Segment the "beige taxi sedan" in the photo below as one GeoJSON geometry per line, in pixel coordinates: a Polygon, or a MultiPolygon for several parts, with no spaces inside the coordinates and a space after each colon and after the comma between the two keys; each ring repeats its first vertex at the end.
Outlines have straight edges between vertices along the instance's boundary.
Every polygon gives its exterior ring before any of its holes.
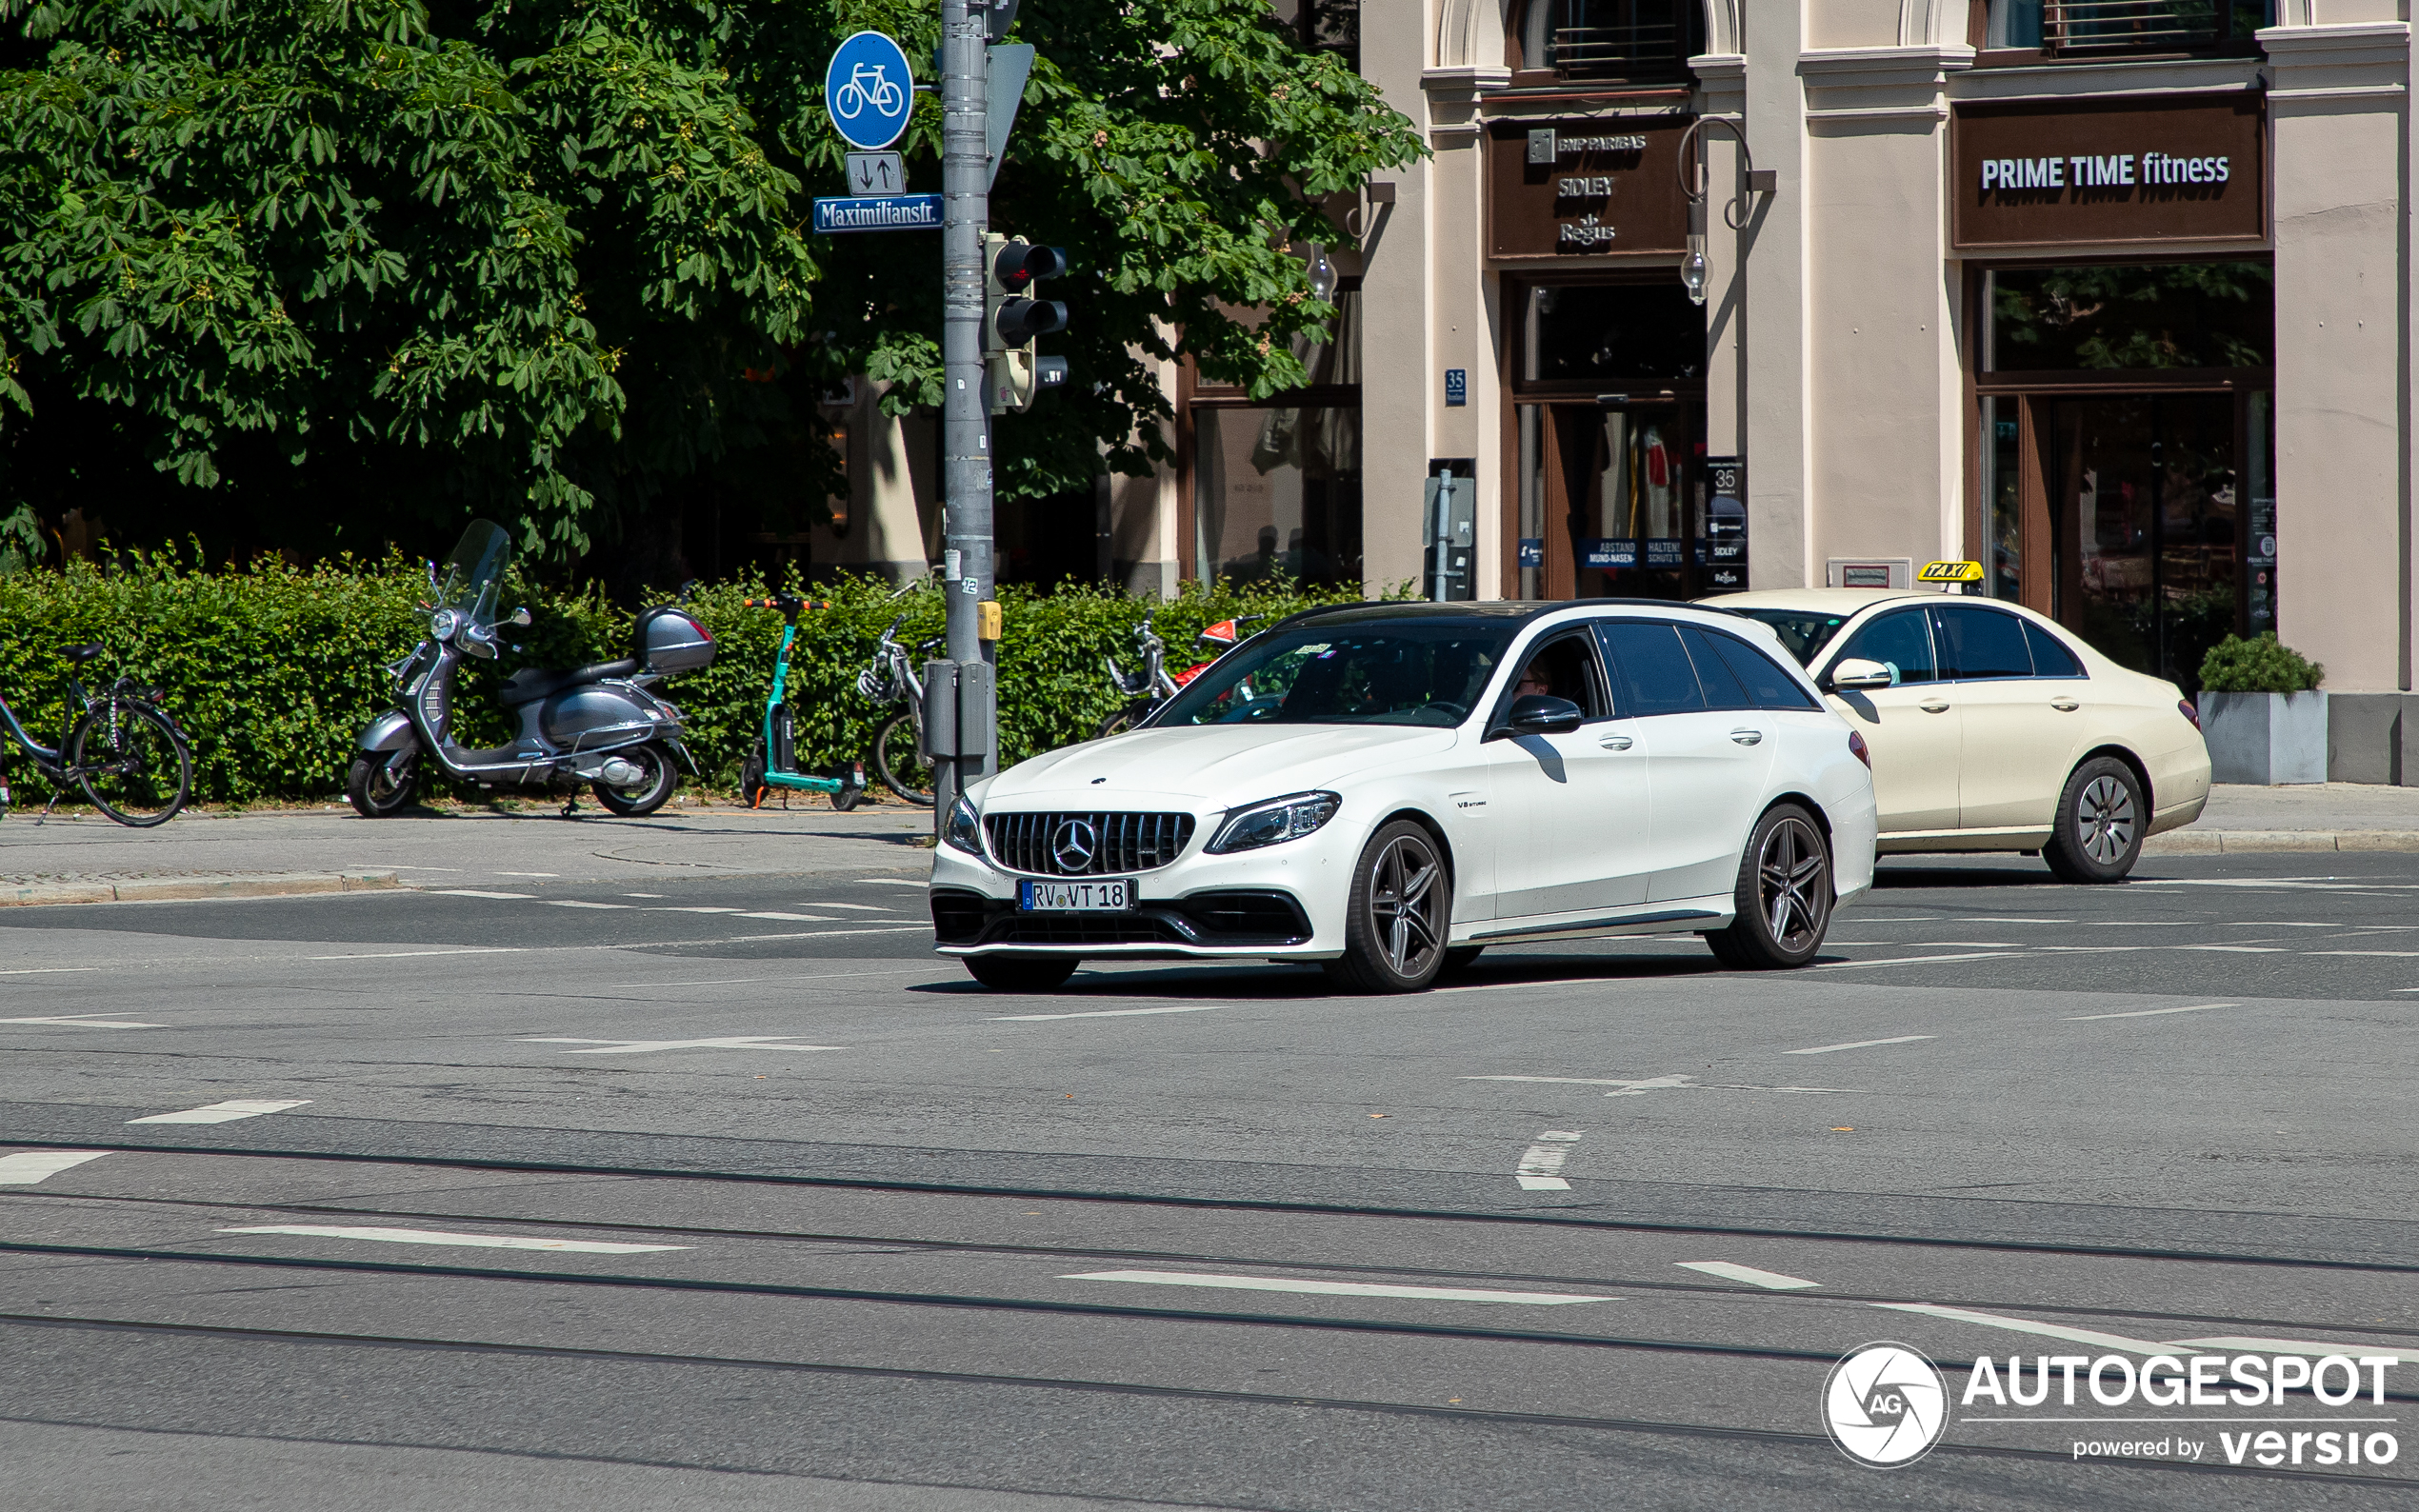
{"type": "Polygon", "coordinates": [[[2211,767],[2195,712],[2175,685],[2121,667],[2042,615],[2004,603],[1929,590],[1802,589],[1738,592],[1703,601],[1701,607],[1746,614],[1771,627],[1869,746],[1879,815],[1879,852],[2037,851],[2059,877],[2072,883],[2110,883],[2127,876],[2148,836],[2189,825],[2207,801],[2211,767]]]}

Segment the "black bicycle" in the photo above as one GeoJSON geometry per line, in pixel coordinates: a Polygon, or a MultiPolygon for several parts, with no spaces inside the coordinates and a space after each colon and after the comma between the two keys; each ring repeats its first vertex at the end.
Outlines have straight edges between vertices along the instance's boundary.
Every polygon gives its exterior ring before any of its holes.
{"type": "MultiPolygon", "coordinates": [[[[123,676],[94,701],[71,669],[69,680],[70,708],[57,749],[45,746],[30,734],[4,695],[0,695],[0,726],[27,751],[55,792],[43,811],[46,818],[72,783],[103,813],[115,822],[134,827],[151,827],[171,819],[190,798],[191,772],[190,747],[170,715],[159,706],[165,693],[123,676]]],[[[63,654],[73,668],[103,653],[103,645],[90,644],[67,647],[63,654]]],[[[0,781],[0,814],[10,804],[9,788],[0,781]]]]}

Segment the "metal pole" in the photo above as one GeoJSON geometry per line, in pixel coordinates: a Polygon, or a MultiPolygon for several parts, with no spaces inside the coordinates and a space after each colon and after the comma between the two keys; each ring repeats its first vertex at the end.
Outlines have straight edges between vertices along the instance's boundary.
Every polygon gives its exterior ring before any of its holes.
{"type": "MultiPolygon", "coordinates": [[[[943,464],[945,564],[954,571],[947,588],[946,656],[961,666],[985,660],[976,606],[993,596],[993,485],[982,330],[986,290],[981,248],[988,226],[987,30],[984,15],[964,0],[942,0],[944,371],[943,464]]],[[[934,823],[945,826],[954,798],[990,765],[985,756],[936,756],[934,823]]],[[[996,719],[984,718],[978,728],[993,728],[996,719]]]]}

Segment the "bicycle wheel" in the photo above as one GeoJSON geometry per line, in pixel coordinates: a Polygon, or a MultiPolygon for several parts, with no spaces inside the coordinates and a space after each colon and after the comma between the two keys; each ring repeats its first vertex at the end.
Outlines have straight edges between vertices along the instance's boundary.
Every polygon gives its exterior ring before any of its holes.
{"type": "Polygon", "coordinates": [[[162,825],[181,809],[190,795],[190,758],[184,742],[165,714],[146,705],[112,701],[94,706],[78,725],[69,750],[69,768],[89,800],[110,819],[134,828],[162,825]]]}
{"type": "Polygon", "coordinates": [[[1129,705],[1106,720],[1098,727],[1094,739],[1105,739],[1132,730],[1156,708],[1156,701],[1146,699],[1129,705]]]}
{"type": "Polygon", "coordinates": [[[877,730],[872,743],[875,771],[885,786],[901,799],[918,806],[930,806],[934,803],[932,768],[917,748],[917,733],[911,713],[903,711],[890,717],[877,730]]]}

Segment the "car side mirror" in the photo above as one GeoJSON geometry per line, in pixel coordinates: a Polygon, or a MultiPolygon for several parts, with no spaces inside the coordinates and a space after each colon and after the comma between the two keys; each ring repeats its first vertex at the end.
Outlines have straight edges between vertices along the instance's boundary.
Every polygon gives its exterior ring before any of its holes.
{"type": "Polygon", "coordinates": [[[514,627],[528,627],[532,622],[531,612],[524,606],[515,609],[510,621],[514,627]]]}
{"type": "Polygon", "coordinates": [[[1513,733],[1524,735],[1568,733],[1579,728],[1585,716],[1579,706],[1568,700],[1547,695],[1525,695],[1515,699],[1508,714],[1507,724],[1513,733]]]}
{"type": "Polygon", "coordinates": [[[1831,668],[1827,680],[1832,688],[1842,690],[1876,688],[1893,686],[1893,678],[1889,668],[1881,663],[1860,658],[1849,658],[1841,661],[1831,668]]]}

